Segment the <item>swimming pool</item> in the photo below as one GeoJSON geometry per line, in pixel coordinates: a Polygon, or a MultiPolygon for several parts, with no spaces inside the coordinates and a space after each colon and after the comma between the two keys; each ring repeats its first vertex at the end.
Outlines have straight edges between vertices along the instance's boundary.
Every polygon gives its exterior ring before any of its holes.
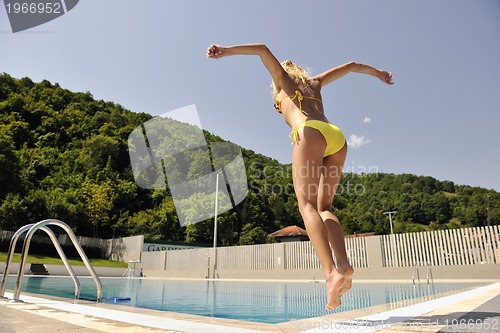
{"type": "MultiPolygon", "coordinates": [[[[181,280],[106,278],[101,278],[103,289],[103,302],[127,306],[221,318],[226,318],[273,324],[325,315],[331,313],[324,310],[326,300],[325,283],[301,282],[273,282],[181,280]],[[131,301],[115,301],[114,297],[129,297],[131,301]]],[[[410,283],[355,283],[350,292],[343,296],[343,305],[333,312],[348,311],[388,303],[435,295],[441,293],[479,285],[468,283],[442,283],[414,285],[410,283]]],[[[22,290],[26,292],[70,298],[74,298],[74,284],[70,278],[60,277],[25,277],[22,290]]],[[[81,298],[95,300],[96,288],[92,278],[81,278],[81,298]]],[[[13,290],[15,281],[10,277],[6,288],[13,290]]]]}

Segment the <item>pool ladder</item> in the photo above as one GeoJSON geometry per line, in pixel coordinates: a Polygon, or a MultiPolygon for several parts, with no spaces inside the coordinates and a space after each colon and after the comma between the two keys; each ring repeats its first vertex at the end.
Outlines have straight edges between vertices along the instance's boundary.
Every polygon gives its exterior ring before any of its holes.
{"type": "MultiPolygon", "coordinates": [[[[428,262],[425,264],[426,268],[426,280],[427,284],[431,283],[433,284],[434,283],[433,279],[432,270],[428,262]]],[[[414,264],[412,280],[414,286],[416,284],[416,280],[418,280],[419,285],[420,284],[420,280],[419,269],[418,270],[419,265],[416,263],[414,264]]]]}
{"type": "Polygon", "coordinates": [[[80,295],[80,283],[74,271],[68,261],[54,233],[46,226],[55,225],[60,227],[67,233],[96,284],[97,290],[97,301],[100,301],[102,297],[102,285],[100,280],[72,230],[67,224],[61,221],[53,219],[47,219],[34,224],[29,224],[22,227],[15,232],[11,240],[6,260],[4,272],[0,286],[0,298],[5,298],[4,296],[9,269],[15,249],[18,238],[27,231],[23,246],[22,251],[13,299],[16,302],[23,302],[19,300],[24,273],[24,268],[26,261],[32,236],[39,229],[45,232],[49,236],[73,281],[75,286],[75,299],[78,299],[80,295]]]}

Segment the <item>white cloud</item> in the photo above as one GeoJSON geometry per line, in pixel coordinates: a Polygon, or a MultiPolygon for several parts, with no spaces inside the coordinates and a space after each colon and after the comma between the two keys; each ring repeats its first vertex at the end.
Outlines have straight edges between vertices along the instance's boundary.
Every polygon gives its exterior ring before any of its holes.
{"type": "Polygon", "coordinates": [[[372,122],[372,119],[369,117],[365,117],[363,120],[364,123],[367,124],[372,122]]]}
{"type": "Polygon", "coordinates": [[[350,148],[358,148],[371,142],[371,140],[366,138],[365,136],[358,136],[354,134],[352,134],[347,141],[350,148]]]}

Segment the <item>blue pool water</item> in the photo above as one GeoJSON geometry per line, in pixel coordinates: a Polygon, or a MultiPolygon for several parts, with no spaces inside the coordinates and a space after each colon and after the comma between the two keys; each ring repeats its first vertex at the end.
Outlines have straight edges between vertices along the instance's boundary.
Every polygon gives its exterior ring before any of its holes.
{"type": "MultiPolygon", "coordinates": [[[[222,318],[227,318],[267,323],[277,323],[320,316],[330,313],[325,310],[326,296],[324,283],[302,282],[271,282],[176,280],[108,278],[102,278],[103,290],[103,302],[120,304],[120,305],[222,318]],[[120,302],[115,297],[131,298],[120,302]]],[[[346,311],[420,297],[424,297],[477,285],[478,284],[453,283],[428,285],[424,284],[418,285],[398,283],[355,283],[352,289],[343,298],[343,305],[334,312],[346,311]]],[[[74,298],[74,284],[70,278],[58,277],[25,277],[21,291],[70,298],[74,298]]],[[[96,299],[96,289],[94,281],[89,278],[80,278],[81,286],[81,298],[96,299]]],[[[10,278],[7,285],[8,289],[13,290],[15,279],[10,278]]]]}

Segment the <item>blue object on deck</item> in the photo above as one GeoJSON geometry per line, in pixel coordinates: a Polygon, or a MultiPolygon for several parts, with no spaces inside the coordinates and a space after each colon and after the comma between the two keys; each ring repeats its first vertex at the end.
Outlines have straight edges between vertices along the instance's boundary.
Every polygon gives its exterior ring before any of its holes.
{"type": "Polygon", "coordinates": [[[116,303],[117,302],[125,301],[129,301],[131,300],[130,297],[114,297],[113,296],[112,301],[116,303]]]}

